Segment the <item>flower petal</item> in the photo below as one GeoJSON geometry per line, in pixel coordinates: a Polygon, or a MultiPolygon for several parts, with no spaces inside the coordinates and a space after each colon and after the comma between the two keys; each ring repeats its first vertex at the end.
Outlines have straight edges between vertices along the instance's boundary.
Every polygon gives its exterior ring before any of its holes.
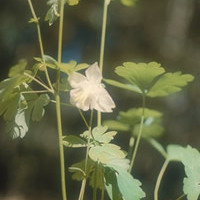
{"type": "Polygon", "coordinates": [[[96,83],[100,83],[102,79],[102,76],[99,68],[97,62],[96,62],[90,66],[86,71],[85,73],[88,80],[89,81],[95,82],[96,83]]]}
{"type": "Polygon", "coordinates": [[[112,109],[115,108],[115,104],[113,100],[107,91],[102,87],[103,88],[99,89],[98,96],[96,97],[96,101],[94,105],[93,104],[93,108],[101,112],[112,112],[112,109]]]}
{"type": "Polygon", "coordinates": [[[72,88],[76,88],[82,85],[83,82],[87,81],[86,77],[83,75],[77,72],[73,72],[69,77],[68,79],[70,84],[72,88]]]}

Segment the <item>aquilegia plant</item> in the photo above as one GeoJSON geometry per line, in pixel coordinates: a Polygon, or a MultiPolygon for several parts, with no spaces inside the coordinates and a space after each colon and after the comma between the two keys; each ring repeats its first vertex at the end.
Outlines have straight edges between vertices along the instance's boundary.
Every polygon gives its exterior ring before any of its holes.
{"type": "MultiPolygon", "coordinates": [[[[183,180],[183,188],[182,195],[178,199],[185,197],[189,200],[198,200],[200,193],[200,154],[198,150],[189,146],[185,147],[170,144],[165,148],[155,139],[163,133],[162,118],[162,113],[156,110],[148,109],[146,105],[147,98],[164,97],[177,92],[181,91],[183,87],[193,80],[193,76],[189,74],[183,74],[180,72],[166,72],[164,68],[157,62],[143,63],[124,62],[121,66],[116,67],[115,72],[120,78],[119,80],[112,80],[102,76],[103,67],[106,25],[108,6],[115,3],[108,0],[104,0],[101,43],[99,64],[95,59],[91,65],[84,63],[78,64],[75,60],[68,63],[63,63],[61,59],[62,55],[62,45],[63,25],[64,7],[78,5],[79,0],[51,0],[47,1],[49,8],[45,18],[48,22],[50,26],[58,20],[58,55],[56,59],[45,54],[42,39],[42,35],[40,30],[39,19],[36,14],[33,6],[31,0],[27,0],[32,16],[29,22],[36,25],[38,36],[41,56],[34,58],[35,63],[31,69],[26,60],[21,60],[9,70],[8,78],[0,82],[0,113],[6,122],[6,131],[14,138],[20,137],[22,138],[27,134],[29,127],[30,121],[40,121],[44,115],[46,106],[50,103],[55,103],[59,144],[62,196],[62,200],[67,200],[69,196],[65,181],[65,172],[70,171],[74,180],[81,181],[80,193],[76,196],[78,200],[83,200],[86,187],[90,187],[94,190],[91,199],[105,199],[105,190],[110,200],[137,200],[144,199],[146,196],[142,183],[132,175],[132,171],[140,142],[141,138],[145,140],[163,156],[164,161],[155,185],[154,196],[154,200],[158,200],[159,187],[164,173],[169,163],[174,161],[181,162],[184,166],[186,176],[183,180]],[[104,121],[102,119],[101,113],[110,113],[117,106],[104,85],[106,84],[136,93],[141,96],[141,108],[131,108],[126,111],[120,111],[116,119],[104,121]],[[79,136],[73,135],[63,135],[61,117],[61,104],[73,107],[78,110],[86,128],[82,132],[79,136]],[[75,163],[67,170],[65,166],[64,148],[79,148],[85,151],[85,157],[77,163],[75,163]],[[129,132],[130,137],[128,154],[117,145],[113,141],[118,131],[129,132]],[[49,75],[49,70],[54,70],[55,77],[53,82],[49,75]],[[40,90],[33,90],[32,82],[41,86],[40,90]],[[84,112],[90,112],[90,118],[88,121],[84,116],[84,112]],[[60,93],[65,94],[66,99],[61,102],[60,93]],[[97,113],[97,122],[95,123],[93,119],[97,113]]],[[[127,6],[135,6],[135,0],[121,0],[121,3],[127,6]]]]}

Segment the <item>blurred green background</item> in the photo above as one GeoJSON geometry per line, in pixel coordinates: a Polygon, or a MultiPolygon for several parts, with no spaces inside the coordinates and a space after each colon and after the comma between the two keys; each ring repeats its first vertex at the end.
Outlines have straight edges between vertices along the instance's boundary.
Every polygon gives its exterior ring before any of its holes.
{"type": "MultiPolygon", "coordinates": [[[[147,99],[147,107],[161,111],[164,115],[164,124],[165,130],[163,136],[158,140],[165,146],[170,143],[174,143],[184,145],[188,144],[199,149],[200,145],[200,75],[200,0],[139,0],[135,7],[124,7],[119,0],[111,1],[108,16],[104,69],[104,78],[118,78],[114,73],[114,68],[126,61],[137,62],[148,62],[153,61],[160,62],[167,71],[175,72],[180,70],[184,73],[190,73],[195,76],[195,80],[191,83],[181,92],[166,98],[147,99]]],[[[5,133],[5,125],[2,117],[0,121],[0,200],[30,200],[34,199],[53,200],[61,199],[59,163],[55,111],[54,105],[48,105],[45,116],[39,124],[33,122],[28,133],[23,139],[12,140],[11,136],[5,133]]],[[[14,65],[19,59],[24,58],[28,60],[31,66],[33,62],[32,58],[40,56],[36,27],[28,22],[31,16],[27,1],[21,0],[1,0],[0,13],[0,48],[1,80],[6,78],[10,66],[14,65]]],[[[82,0],[78,6],[72,7],[66,6],[65,14],[63,48],[63,62],[74,60],[91,64],[99,60],[99,54],[103,0],[82,0]]],[[[162,157],[143,140],[140,146],[133,173],[135,177],[141,180],[143,184],[142,188],[147,194],[146,200],[153,199],[153,191],[157,176],[163,162],[162,157]]],[[[169,165],[160,189],[160,200],[174,200],[182,194],[182,181],[184,174],[183,168],[181,164],[174,163],[169,165]]],[[[48,8],[45,0],[31,0],[40,19],[42,35],[45,49],[45,53],[56,58],[57,54],[57,37],[58,22],[49,27],[44,18],[48,8]]],[[[141,100],[139,96],[119,89],[107,86],[117,105],[115,111],[111,114],[102,115],[107,119],[116,118],[119,109],[125,111],[131,107],[141,107],[141,100]]],[[[76,110],[62,107],[64,134],[78,134],[85,130],[84,124],[76,110]]],[[[85,152],[65,148],[66,168],[83,158],[85,152]]],[[[71,199],[76,199],[81,184],[69,181],[71,174],[67,173],[67,184],[71,199]]],[[[121,145],[127,151],[129,134],[119,133],[114,142],[121,145]]],[[[87,191],[85,200],[87,195],[91,191],[87,191]]]]}

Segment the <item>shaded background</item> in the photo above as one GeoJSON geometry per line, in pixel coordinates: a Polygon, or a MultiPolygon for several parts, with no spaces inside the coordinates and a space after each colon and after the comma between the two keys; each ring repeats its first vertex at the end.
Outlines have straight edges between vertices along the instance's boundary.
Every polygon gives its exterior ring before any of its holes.
{"type": "MultiPolygon", "coordinates": [[[[135,8],[127,8],[116,0],[110,4],[108,16],[108,23],[105,56],[104,73],[105,78],[117,78],[113,71],[115,67],[126,61],[139,62],[145,62],[156,61],[161,63],[167,70],[172,72],[180,70],[184,73],[190,73],[195,76],[195,81],[191,83],[181,92],[166,98],[148,99],[147,106],[160,111],[164,113],[164,123],[165,131],[159,141],[165,146],[170,143],[174,143],[184,145],[188,144],[199,149],[200,135],[199,131],[200,121],[200,75],[200,27],[199,23],[200,13],[200,0],[140,0],[135,8]]],[[[6,134],[2,117],[0,123],[0,200],[30,200],[34,199],[53,200],[61,199],[58,148],[55,113],[54,105],[49,105],[45,116],[39,124],[33,122],[28,133],[23,139],[12,140],[10,135],[6,134]]],[[[0,13],[0,48],[1,80],[6,78],[10,66],[18,62],[22,58],[26,58],[30,64],[34,62],[32,57],[40,56],[35,25],[27,23],[31,16],[27,1],[21,0],[1,0],[0,13]]],[[[66,62],[72,59],[82,62],[93,63],[99,59],[99,50],[103,1],[97,0],[82,0],[77,7],[66,7],[65,20],[63,54],[63,61],[66,62]]],[[[146,199],[153,199],[153,191],[157,175],[163,162],[161,156],[146,143],[142,142],[138,154],[134,171],[134,176],[140,179],[143,183],[143,188],[147,195],[146,199]]],[[[182,164],[173,163],[169,165],[160,190],[160,200],[174,200],[182,194],[182,181],[184,174],[182,164]]],[[[49,27],[47,23],[43,20],[48,8],[45,0],[32,0],[37,14],[40,18],[42,35],[45,48],[45,53],[56,58],[57,52],[57,23],[49,27]]],[[[125,111],[130,107],[141,107],[140,96],[108,86],[108,89],[112,95],[118,107],[113,114],[105,115],[105,118],[115,118],[118,113],[119,109],[125,111]]],[[[63,126],[64,134],[78,134],[84,130],[84,125],[76,111],[68,108],[62,108],[63,116],[63,126]]],[[[77,150],[65,149],[67,167],[84,157],[84,153],[77,150]]],[[[71,194],[70,199],[76,199],[80,184],[70,181],[68,187],[71,194]]],[[[116,138],[115,143],[120,144],[126,151],[129,136],[121,133],[116,138]]],[[[68,183],[71,175],[67,174],[68,183]]]]}

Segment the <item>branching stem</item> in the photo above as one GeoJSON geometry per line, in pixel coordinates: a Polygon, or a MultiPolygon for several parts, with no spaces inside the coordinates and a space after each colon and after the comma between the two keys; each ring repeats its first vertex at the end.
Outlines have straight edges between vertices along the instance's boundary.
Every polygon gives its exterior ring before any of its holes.
{"type": "Polygon", "coordinates": [[[44,55],[44,51],[42,39],[40,27],[39,22],[39,18],[37,17],[31,1],[32,0],[28,0],[29,6],[35,23],[36,23],[38,38],[40,49],[42,59],[45,66],[45,74],[48,84],[52,91],[54,90],[49,76],[47,68],[45,62],[44,55]]]}

